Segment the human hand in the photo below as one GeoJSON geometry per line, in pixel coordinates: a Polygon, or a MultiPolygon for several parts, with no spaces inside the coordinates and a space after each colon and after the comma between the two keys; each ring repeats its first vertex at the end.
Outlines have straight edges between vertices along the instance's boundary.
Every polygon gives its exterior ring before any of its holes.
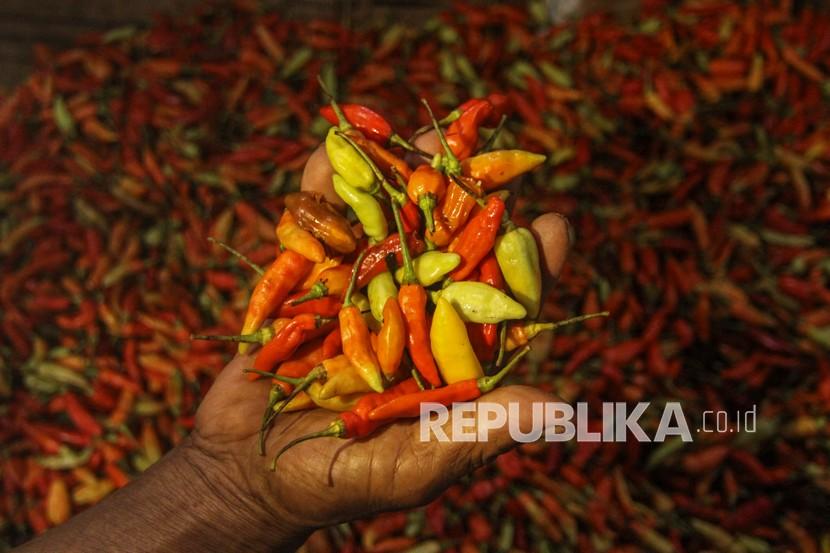
{"type": "MultiPolygon", "coordinates": [[[[428,502],[459,477],[475,469],[514,445],[506,428],[493,431],[488,442],[420,442],[418,421],[405,421],[388,426],[365,440],[319,439],[300,444],[281,457],[276,472],[269,472],[268,467],[273,454],[294,438],[325,428],[336,415],[322,409],[280,414],[269,435],[266,458],[258,454],[258,438],[261,416],[266,406],[270,383],[264,380],[250,382],[242,370],[252,365],[252,357],[239,355],[221,372],[197,413],[192,442],[213,468],[211,474],[218,474],[254,519],[281,525],[285,534],[299,540],[312,529],[385,511],[415,506],[428,502]]],[[[570,244],[568,222],[558,214],[548,213],[533,221],[531,228],[537,238],[548,284],[554,282],[561,270],[570,244]]],[[[343,205],[332,189],[331,180],[332,170],[324,150],[321,146],[311,156],[303,176],[302,189],[321,194],[337,205],[343,205]]],[[[519,403],[522,407],[551,397],[533,387],[507,386],[486,394],[486,401],[500,404],[519,403]]],[[[426,152],[441,151],[435,134],[425,134],[415,143],[426,152]]],[[[521,408],[520,412],[530,419],[530,409],[521,408]]],[[[519,422],[522,428],[530,427],[530,420],[519,422]]]]}

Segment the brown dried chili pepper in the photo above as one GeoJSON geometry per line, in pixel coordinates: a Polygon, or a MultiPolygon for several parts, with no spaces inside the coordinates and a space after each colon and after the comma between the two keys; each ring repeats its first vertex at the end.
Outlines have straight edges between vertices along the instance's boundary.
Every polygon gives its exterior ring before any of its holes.
{"type": "MultiPolygon", "coordinates": [[[[252,293],[241,332],[241,334],[248,334],[257,330],[265,319],[278,309],[288,294],[312,267],[313,263],[301,255],[290,250],[286,250],[280,254],[257,283],[252,293]]],[[[244,353],[249,347],[243,343],[239,347],[239,352],[244,353]]]]}
{"type": "Polygon", "coordinates": [[[295,192],[286,196],[284,200],[286,207],[292,214],[300,227],[308,231],[327,245],[339,253],[347,254],[353,252],[357,246],[357,241],[347,220],[322,198],[318,199],[311,194],[304,192],[295,192]]]}

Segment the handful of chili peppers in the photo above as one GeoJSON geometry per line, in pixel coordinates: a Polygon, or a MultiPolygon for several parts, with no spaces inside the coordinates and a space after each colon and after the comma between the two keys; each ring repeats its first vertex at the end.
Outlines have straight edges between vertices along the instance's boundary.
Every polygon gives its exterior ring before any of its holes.
{"type": "Polygon", "coordinates": [[[450,404],[472,400],[496,387],[530,349],[529,341],[541,332],[608,313],[596,313],[556,322],[537,322],[542,301],[542,277],[536,240],[528,229],[516,225],[510,218],[508,182],[540,166],[546,156],[521,150],[489,150],[489,139],[480,150],[482,128],[502,124],[509,105],[504,95],[469,100],[438,122],[427,102],[423,101],[444,152],[431,156],[393,132],[390,124],[370,108],[360,105],[340,105],[334,100],[320,112],[331,124],[324,145],[334,171],[331,185],[353,216],[352,220],[322,198],[303,191],[289,195],[275,231],[280,245],[276,259],[264,270],[251,295],[240,336],[197,336],[193,338],[236,340],[242,353],[253,343],[262,345],[247,372],[252,379],[267,377],[273,382],[260,431],[260,450],[264,454],[264,437],[279,413],[319,407],[340,413],[328,427],[290,442],[273,458],[272,471],[280,455],[299,442],[318,437],[363,438],[394,420],[419,416],[421,402],[450,404]],[[405,155],[421,160],[413,169],[405,155]]]}

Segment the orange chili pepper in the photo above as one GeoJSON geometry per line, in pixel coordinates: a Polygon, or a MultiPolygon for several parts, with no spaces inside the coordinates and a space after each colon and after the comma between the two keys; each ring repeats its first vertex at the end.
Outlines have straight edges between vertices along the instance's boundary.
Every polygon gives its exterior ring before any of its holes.
{"type": "Polygon", "coordinates": [[[424,164],[418,167],[409,177],[406,187],[408,198],[419,207],[424,214],[428,231],[435,231],[435,225],[433,215],[436,205],[443,197],[447,189],[446,178],[439,170],[429,165],[424,164]]]}
{"type": "MultiPolygon", "coordinates": [[[[305,313],[296,316],[277,333],[274,338],[264,345],[255,358],[253,365],[255,370],[266,372],[271,371],[277,363],[288,359],[309,336],[309,332],[320,327],[320,319],[313,314],[305,313]]],[[[249,374],[249,378],[255,379],[257,375],[249,374]]]]}
{"type": "MultiPolygon", "coordinates": [[[[429,333],[429,326],[427,322],[426,305],[427,297],[426,292],[417,280],[408,246],[402,242],[401,246],[404,274],[398,294],[398,301],[405,323],[407,342],[407,348],[414,363],[419,372],[432,386],[437,387],[441,385],[441,380],[439,372],[431,351],[429,333]]],[[[404,231],[398,206],[392,201],[392,210],[399,233],[404,231]]]]}
{"type": "Polygon", "coordinates": [[[492,250],[498,230],[499,230],[505,209],[505,205],[502,199],[495,195],[491,195],[484,208],[472,218],[458,237],[450,244],[449,251],[460,254],[461,263],[449,276],[455,281],[464,280],[476,267],[483,258],[492,250]]]}
{"type": "Polygon", "coordinates": [[[282,246],[289,250],[299,254],[313,262],[318,263],[322,262],[325,258],[325,247],[310,232],[301,228],[297,223],[295,218],[290,211],[286,209],[283,213],[276,228],[276,236],[282,246]]]}
{"type": "MultiPolygon", "coordinates": [[[[313,263],[301,255],[290,250],[286,250],[271,264],[255,286],[250,299],[241,334],[248,334],[258,329],[264,320],[272,314],[280,306],[287,295],[312,267],[313,263]]],[[[239,346],[239,353],[245,353],[249,346],[242,342],[239,346]]]]}
{"type": "Polygon", "coordinates": [[[399,304],[394,297],[389,297],[383,308],[383,323],[377,335],[376,352],[381,369],[384,375],[391,379],[397,371],[400,365],[406,343],[406,337],[405,324],[399,304]]]}
{"type": "Polygon", "coordinates": [[[408,163],[385,148],[381,145],[356,133],[350,133],[349,137],[364,150],[364,151],[375,163],[384,174],[391,174],[393,169],[407,180],[413,172],[408,163]]]}
{"type": "Polygon", "coordinates": [[[379,392],[383,391],[380,366],[377,358],[372,348],[369,330],[365,320],[358,307],[353,304],[351,300],[363,258],[362,253],[355,262],[349,287],[346,292],[339,316],[341,337],[344,353],[351,363],[355,366],[362,377],[371,388],[379,392]]]}

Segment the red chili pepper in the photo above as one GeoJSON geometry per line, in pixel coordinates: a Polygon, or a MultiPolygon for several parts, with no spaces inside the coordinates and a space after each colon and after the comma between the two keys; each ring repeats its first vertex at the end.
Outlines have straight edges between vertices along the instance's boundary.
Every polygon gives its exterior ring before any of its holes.
{"type": "MultiPolygon", "coordinates": [[[[366,249],[366,253],[360,266],[358,276],[358,287],[361,288],[367,285],[370,280],[375,276],[387,270],[386,259],[388,255],[394,255],[395,259],[398,264],[402,263],[403,259],[401,251],[401,245],[398,233],[390,235],[382,242],[366,249]]],[[[424,251],[425,247],[424,243],[413,234],[407,234],[407,244],[412,254],[416,255],[424,251]]]]}
{"type": "Polygon", "coordinates": [[[368,414],[369,421],[386,421],[404,418],[411,418],[420,416],[421,403],[438,403],[446,406],[456,402],[469,401],[477,398],[496,387],[501,381],[524,356],[531,349],[526,345],[516,352],[508,363],[495,375],[461,381],[439,388],[419,391],[395,398],[376,407],[368,414]]]}
{"type": "Polygon", "coordinates": [[[87,434],[93,436],[100,436],[103,431],[101,426],[96,420],[81,403],[73,393],[69,392],[64,395],[65,401],[66,411],[73,423],[78,429],[87,434]]]}
{"type": "Polygon", "coordinates": [[[487,202],[483,209],[470,220],[456,239],[450,244],[449,251],[459,254],[462,263],[449,275],[455,281],[464,280],[478,265],[481,260],[492,250],[497,233],[501,225],[505,207],[503,200],[499,197],[494,195],[489,197],[487,202]]]}
{"type": "Polygon", "coordinates": [[[360,398],[351,411],[343,412],[323,430],[302,436],[293,440],[287,444],[275,455],[272,465],[274,471],[279,457],[289,449],[302,442],[322,437],[353,438],[361,438],[369,436],[383,424],[382,422],[370,421],[368,417],[371,411],[381,405],[398,397],[416,392],[420,389],[417,382],[414,378],[409,378],[382,392],[370,392],[360,398]]]}
{"type": "MultiPolygon", "coordinates": [[[[393,133],[392,126],[380,115],[366,106],[355,104],[339,104],[342,111],[348,123],[352,125],[372,140],[385,145],[389,140],[393,133]]],[[[334,109],[331,105],[327,105],[320,108],[319,112],[321,116],[333,125],[338,125],[340,121],[334,109]]]]}
{"type": "MultiPolygon", "coordinates": [[[[288,359],[309,336],[310,332],[318,328],[320,319],[313,314],[305,313],[296,316],[278,332],[274,338],[262,347],[254,360],[253,367],[258,371],[268,372],[272,371],[277,363],[288,359]]],[[[249,373],[250,380],[256,379],[256,375],[249,373]]]]}
{"type": "MultiPolygon", "coordinates": [[[[247,334],[257,330],[264,320],[272,314],[281,305],[288,294],[312,267],[313,263],[301,255],[289,250],[284,250],[268,268],[255,287],[252,293],[241,334],[247,334]]],[[[242,354],[247,350],[248,344],[240,343],[239,350],[242,354]]]]}

